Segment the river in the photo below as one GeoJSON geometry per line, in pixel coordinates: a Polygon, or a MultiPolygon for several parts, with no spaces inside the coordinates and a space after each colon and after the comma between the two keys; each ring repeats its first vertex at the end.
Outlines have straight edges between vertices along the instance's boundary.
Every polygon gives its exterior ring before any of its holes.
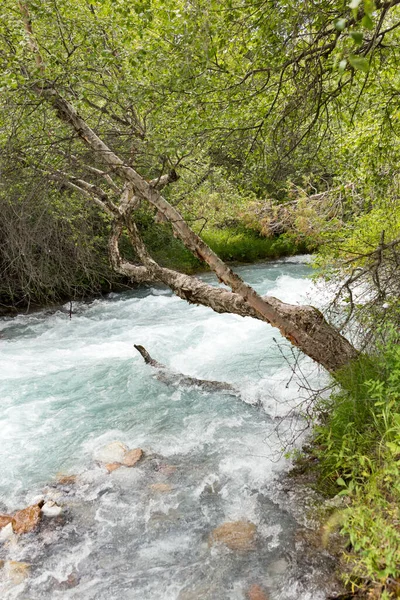
{"type": "MultiPolygon", "coordinates": [[[[290,465],[284,451],[294,438],[299,445],[305,422],[297,416],[299,401],[306,396],[302,379],[293,376],[290,365],[295,359],[291,349],[274,328],[250,318],[217,314],[204,307],[190,306],[161,287],[148,287],[85,303],[73,303],[73,315],[69,316],[68,307],[0,320],[0,386],[1,392],[0,513],[28,506],[42,490],[63,505],[64,518],[43,525],[39,531],[0,544],[0,558],[30,563],[29,576],[16,584],[0,577],[2,599],[51,600],[59,598],[86,600],[243,600],[253,584],[264,590],[270,600],[321,600],[326,597],[321,585],[324,568],[301,559],[302,551],[295,536],[299,526],[293,513],[282,500],[281,483],[290,465]],[[229,382],[241,390],[241,397],[163,384],[135,350],[133,343],[144,345],[155,359],[188,376],[229,382]],[[255,524],[257,531],[253,549],[245,552],[210,543],[210,531],[224,523],[244,520],[255,524]],[[132,468],[122,468],[110,474],[93,459],[101,446],[117,440],[132,448],[141,447],[147,457],[132,468]],[[55,484],[57,473],[79,474],[78,483],[69,487],[55,484]]],[[[289,302],[320,304],[319,292],[311,281],[306,256],[237,268],[243,278],[263,294],[267,292],[289,302]]],[[[309,359],[302,357],[301,372],[316,386],[323,376],[309,359]]],[[[211,273],[202,277],[213,282],[211,273]]]]}

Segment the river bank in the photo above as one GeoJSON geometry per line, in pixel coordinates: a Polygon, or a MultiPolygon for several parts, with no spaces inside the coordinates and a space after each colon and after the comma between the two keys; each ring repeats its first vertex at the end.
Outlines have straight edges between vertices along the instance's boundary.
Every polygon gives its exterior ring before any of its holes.
{"type": "MultiPolygon", "coordinates": [[[[110,293],[118,293],[139,287],[126,279],[113,272],[108,264],[107,245],[105,239],[98,251],[100,259],[90,280],[81,270],[70,274],[68,282],[59,277],[58,268],[53,267],[50,279],[47,283],[48,289],[40,282],[31,281],[32,289],[26,284],[23,291],[13,287],[13,283],[5,281],[5,290],[0,286],[0,317],[9,316],[62,306],[70,301],[79,302],[105,297],[110,293]]],[[[268,260],[276,260],[283,257],[309,253],[315,250],[315,245],[306,240],[300,241],[289,235],[282,235],[275,238],[262,237],[254,231],[243,226],[208,229],[202,232],[203,239],[222,259],[234,266],[255,263],[268,260]]],[[[180,240],[173,237],[168,226],[153,225],[143,229],[142,234],[151,254],[160,265],[188,274],[200,274],[208,271],[207,266],[189,252],[180,240]]],[[[120,241],[122,254],[129,260],[137,260],[129,244],[124,238],[120,241]]]]}
{"type": "Polygon", "coordinates": [[[314,480],[313,486],[328,498],[333,498],[334,508],[326,521],[326,540],[337,539],[341,542],[338,564],[348,591],[346,598],[385,600],[400,597],[400,540],[399,517],[400,493],[400,445],[399,388],[400,360],[400,350],[397,331],[389,327],[385,331],[382,327],[381,334],[382,342],[338,375],[337,384],[328,397],[319,400],[315,405],[316,421],[311,442],[303,451],[303,456],[299,463],[314,480]]]}

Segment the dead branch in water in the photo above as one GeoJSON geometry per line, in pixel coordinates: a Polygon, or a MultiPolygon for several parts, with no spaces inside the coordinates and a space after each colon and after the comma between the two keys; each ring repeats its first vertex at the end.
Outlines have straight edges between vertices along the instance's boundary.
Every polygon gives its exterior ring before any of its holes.
{"type": "Polygon", "coordinates": [[[186,386],[195,386],[209,392],[222,392],[226,391],[236,396],[240,396],[240,392],[233,386],[227,383],[223,382],[208,380],[203,380],[187,376],[183,374],[174,372],[151,357],[147,350],[141,345],[136,345],[135,343],[134,347],[141,355],[146,363],[159,370],[157,377],[160,381],[171,384],[176,383],[186,386]]]}

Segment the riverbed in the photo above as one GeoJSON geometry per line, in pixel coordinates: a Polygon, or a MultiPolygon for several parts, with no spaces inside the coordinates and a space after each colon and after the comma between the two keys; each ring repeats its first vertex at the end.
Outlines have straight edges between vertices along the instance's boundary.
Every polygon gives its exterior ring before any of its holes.
{"type": "MultiPolygon", "coordinates": [[[[41,494],[53,497],[63,508],[63,518],[43,523],[39,531],[0,545],[0,559],[29,563],[29,575],[16,583],[3,578],[0,582],[2,599],[45,600],[60,598],[86,600],[244,600],[255,585],[271,600],[321,600],[327,596],[322,582],[331,565],[329,557],[318,561],[304,559],[296,513],[283,499],[282,482],[291,464],[285,453],[303,440],[308,427],[300,412],[308,393],[306,385],[319,386],[325,376],[311,360],[297,355],[276,329],[250,318],[217,314],[204,307],[191,306],[171,294],[167,289],[155,286],[118,294],[88,303],[73,303],[60,309],[0,320],[0,382],[2,409],[0,416],[0,512],[10,512],[30,504],[41,494]],[[168,385],[156,379],[154,369],[144,363],[132,344],[143,344],[154,358],[176,372],[198,378],[228,382],[240,390],[240,398],[225,392],[210,393],[196,388],[168,385]],[[143,450],[145,458],[133,468],[122,468],[110,473],[94,459],[100,448],[115,441],[143,450]],[[212,540],[211,532],[226,522],[254,523],[256,534],[250,549],[234,550],[212,540]],[[56,484],[59,475],[79,475],[73,486],[56,484]],[[297,375],[291,368],[299,360],[297,375]]],[[[268,293],[290,303],[323,304],[320,290],[311,282],[307,256],[237,268],[242,277],[262,294],[268,293]]],[[[202,276],[212,284],[212,274],[202,276]]]]}

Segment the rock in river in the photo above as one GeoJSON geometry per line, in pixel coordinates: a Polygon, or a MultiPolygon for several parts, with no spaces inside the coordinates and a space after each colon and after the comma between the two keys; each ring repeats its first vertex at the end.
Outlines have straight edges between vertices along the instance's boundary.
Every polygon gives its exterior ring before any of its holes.
{"type": "Polygon", "coordinates": [[[121,466],[132,467],[136,465],[143,455],[143,451],[139,448],[133,449],[130,450],[126,445],[121,442],[115,441],[101,448],[95,452],[95,459],[102,463],[109,473],[120,468],[121,466]]]}
{"type": "Polygon", "coordinates": [[[59,516],[62,512],[62,507],[52,500],[49,500],[43,505],[42,510],[43,514],[47,517],[55,517],[59,516]]]}
{"type": "Polygon", "coordinates": [[[13,522],[13,517],[10,515],[0,515],[0,529],[7,526],[8,525],[13,522]]]}
{"type": "Polygon", "coordinates": [[[246,596],[247,600],[268,600],[268,597],[264,591],[259,585],[255,584],[251,586],[247,592],[246,596]]]}
{"type": "Polygon", "coordinates": [[[41,518],[41,509],[43,504],[39,503],[26,508],[16,512],[13,517],[13,528],[16,534],[17,532],[19,534],[31,532],[38,524],[41,518]]]}
{"type": "Polygon", "coordinates": [[[127,451],[123,459],[122,463],[123,465],[128,467],[132,467],[141,459],[143,455],[143,451],[139,448],[138,448],[127,451]]]}
{"type": "Polygon", "coordinates": [[[38,524],[42,516],[41,509],[44,503],[42,501],[38,503],[16,512],[14,515],[0,515],[0,528],[6,528],[11,522],[14,532],[18,534],[27,533],[33,530],[38,524]]]}
{"type": "Polygon", "coordinates": [[[4,542],[13,538],[15,534],[14,533],[12,525],[12,522],[9,522],[6,526],[0,529],[0,542],[4,542]]]}
{"type": "Polygon", "coordinates": [[[235,522],[227,522],[214,529],[210,535],[209,544],[219,543],[223,544],[232,550],[245,551],[251,550],[254,546],[256,533],[256,527],[253,523],[245,521],[237,521],[235,522]]]}
{"type": "Polygon", "coordinates": [[[126,454],[129,450],[127,446],[121,442],[115,441],[102,447],[95,452],[94,458],[100,462],[108,464],[117,463],[122,463],[126,454]]]}
{"type": "Polygon", "coordinates": [[[6,561],[4,564],[4,568],[6,576],[11,582],[14,585],[18,585],[24,581],[29,575],[30,571],[30,565],[26,563],[22,562],[12,561],[6,561]]]}
{"type": "Polygon", "coordinates": [[[109,473],[110,473],[118,469],[122,466],[122,464],[118,462],[113,462],[115,463],[111,463],[105,464],[105,467],[109,473]]]}

